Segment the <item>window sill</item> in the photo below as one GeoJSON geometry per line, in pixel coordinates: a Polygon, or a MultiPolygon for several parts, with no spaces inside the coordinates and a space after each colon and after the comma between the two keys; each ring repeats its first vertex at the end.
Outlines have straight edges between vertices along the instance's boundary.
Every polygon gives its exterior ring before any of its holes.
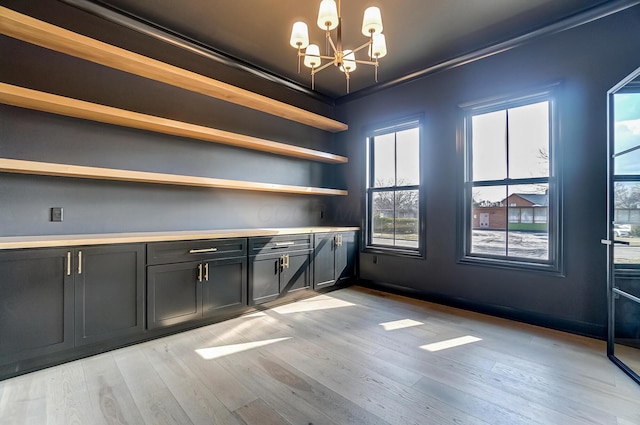
{"type": "Polygon", "coordinates": [[[388,255],[393,256],[406,257],[420,259],[424,259],[425,255],[423,251],[419,250],[411,249],[407,249],[387,247],[372,245],[368,245],[370,246],[366,246],[362,249],[362,253],[371,254],[388,255]]]}
{"type": "Polygon", "coordinates": [[[464,256],[457,261],[458,264],[477,266],[491,267],[509,270],[542,273],[553,275],[560,277],[566,277],[561,266],[557,264],[530,262],[523,260],[496,258],[474,256],[468,255],[470,256],[464,256]]]}

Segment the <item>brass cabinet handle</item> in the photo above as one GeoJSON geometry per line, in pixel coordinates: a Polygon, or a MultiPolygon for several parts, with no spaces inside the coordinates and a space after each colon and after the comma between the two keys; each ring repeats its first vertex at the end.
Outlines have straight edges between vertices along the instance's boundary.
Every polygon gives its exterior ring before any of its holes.
{"type": "Polygon", "coordinates": [[[202,264],[198,264],[198,282],[202,282],[203,278],[203,275],[202,264]]]}
{"type": "Polygon", "coordinates": [[[67,276],[71,276],[71,251],[68,251],[67,254],[67,276]]]}
{"type": "Polygon", "coordinates": [[[78,251],[78,273],[79,275],[82,274],[82,251],[78,251]]]}
{"type": "Polygon", "coordinates": [[[209,281],[209,263],[205,263],[204,267],[205,271],[205,275],[204,279],[205,281],[209,281]]]}
{"type": "Polygon", "coordinates": [[[217,251],[217,248],[206,248],[204,249],[193,249],[189,250],[189,253],[192,254],[204,253],[215,252],[217,251]]]}

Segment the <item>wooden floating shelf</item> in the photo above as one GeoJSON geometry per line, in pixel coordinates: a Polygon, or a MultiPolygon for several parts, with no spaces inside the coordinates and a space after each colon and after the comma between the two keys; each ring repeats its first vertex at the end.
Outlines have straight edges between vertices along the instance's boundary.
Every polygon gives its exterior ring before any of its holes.
{"type": "Polygon", "coordinates": [[[140,129],[189,138],[289,156],[331,163],[346,163],[349,159],[338,155],[234,133],[197,125],[134,112],[65,97],[2,83],[0,83],[0,103],[62,115],[140,129]]]}
{"type": "Polygon", "coordinates": [[[90,179],[125,181],[186,186],[192,186],[229,189],[317,195],[348,195],[346,190],[286,185],[202,177],[138,171],[71,165],[0,158],[0,172],[37,175],[55,176],[90,179]]]}
{"type": "Polygon", "coordinates": [[[143,56],[38,20],[4,7],[0,7],[0,33],[36,45],[109,67],[236,104],[324,130],[335,132],[346,130],[348,126],[343,123],[267,97],[234,86],[160,61],[143,56]]]}

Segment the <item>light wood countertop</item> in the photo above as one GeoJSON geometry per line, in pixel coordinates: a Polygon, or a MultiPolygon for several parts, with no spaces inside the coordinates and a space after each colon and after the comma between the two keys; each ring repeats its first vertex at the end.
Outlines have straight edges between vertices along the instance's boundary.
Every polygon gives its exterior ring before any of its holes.
{"type": "Polygon", "coordinates": [[[90,234],[56,235],[0,237],[0,250],[30,248],[58,247],[69,246],[98,245],[128,243],[137,243],[167,241],[194,240],[243,237],[289,235],[313,233],[321,233],[359,230],[359,227],[298,227],[294,228],[265,228],[243,229],[199,230],[164,232],[145,232],[90,234]]]}

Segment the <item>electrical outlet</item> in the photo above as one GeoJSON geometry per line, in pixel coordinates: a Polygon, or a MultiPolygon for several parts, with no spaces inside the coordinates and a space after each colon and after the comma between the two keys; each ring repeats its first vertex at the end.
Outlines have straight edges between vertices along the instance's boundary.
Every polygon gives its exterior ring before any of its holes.
{"type": "Polygon", "coordinates": [[[62,222],[63,220],[63,208],[61,207],[52,207],[51,210],[51,215],[50,220],[53,222],[62,222]]]}

